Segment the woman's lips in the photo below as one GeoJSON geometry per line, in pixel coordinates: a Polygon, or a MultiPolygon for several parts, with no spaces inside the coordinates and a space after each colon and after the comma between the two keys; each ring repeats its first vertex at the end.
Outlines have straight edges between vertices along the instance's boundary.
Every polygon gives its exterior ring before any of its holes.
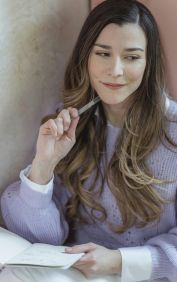
{"type": "Polygon", "coordinates": [[[111,89],[115,90],[120,88],[126,85],[124,84],[118,84],[108,83],[104,83],[102,82],[103,85],[108,88],[111,89]]]}

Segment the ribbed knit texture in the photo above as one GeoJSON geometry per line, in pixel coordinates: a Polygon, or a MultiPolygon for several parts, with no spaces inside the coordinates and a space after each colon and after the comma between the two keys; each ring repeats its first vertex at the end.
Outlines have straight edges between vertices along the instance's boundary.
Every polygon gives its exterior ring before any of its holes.
{"type": "MultiPolygon", "coordinates": [[[[147,163],[155,177],[165,179],[175,179],[174,183],[162,185],[165,190],[161,191],[158,186],[153,186],[168,199],[173,201],[169,204],[164,206],[160,221],[152,223],[142,228],[133,227],[122,234],[115,234],[109,228],[107,222],[111,222],[117,224],[121,224],[121,216],[114,197],[106,183],[100,199],[108,214],[106,223],[84,224],[77,224],[74,230],[70,229],[64,217],[64,209],[69,196],[59,179],[54,179],[54,194],[52,189],[46,194],[34,191],[23,182],[19,181],[9,186],[2,195],[1,204],[2,214],[8,229],[18,234],[32,242],[41,242],[55,244],[79,244],[89,242],[93,242],[112,249],[118,249],[119,247],[148,246],[152,256],[153,267],[152,270],[151,280],[155,279],[162,282],[170,281],[177,282],[177,238],[176,215],[177,211],[176,204],[177,178],[177,149],[170,146],[167,149],[162,143],[147,157],[147,163]]],[[[121,128],[116,128],[108,124],[108,135],[107,139],[108,155],[109,159],[113,153],[115,141],[121,132],[121,128]]],[[[170,101],[167,115],[170,120],[177,121],[177,103],[170,101]]],[[[173,139],[177,141],[177,122],[168,121],[167,126],[168,132],[173,139]]],[[[85,189],[93,178],[92,174],[85,184],[85,189]]],[[[88,214],[82,208],[84,215],[88,214]]],[[[91,210],[87,209],[89,215],[91,210]]],[[[98,179],[97,185],[100,184],[98,179]]]]}

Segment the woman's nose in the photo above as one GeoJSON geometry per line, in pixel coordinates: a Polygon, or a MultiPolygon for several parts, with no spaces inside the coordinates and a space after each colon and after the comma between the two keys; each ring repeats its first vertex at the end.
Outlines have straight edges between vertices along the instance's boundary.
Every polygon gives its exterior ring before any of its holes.
{"type": "Polygon", "coordinates": [[[110,68],[110,75],[115,76],[115,77],[118,76],[122,76],[123,74],[123,65],[120,58],[117,58],[113,60],[111,65],[110,68]]]}

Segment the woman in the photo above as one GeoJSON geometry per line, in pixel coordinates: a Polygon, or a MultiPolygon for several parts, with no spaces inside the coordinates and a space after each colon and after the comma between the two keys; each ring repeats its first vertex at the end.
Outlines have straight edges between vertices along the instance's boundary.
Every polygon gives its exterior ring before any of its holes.
{"type": "Polygon", "coordinates": [[[177,104],[166,97],[163,58],[157,26],[153,17],[146,7],[136,1],[120,0],[107,0],[95,8],[86,19],[77,41],[65,74],[64,104],[57,114],[43,123],[40,128],[36,148],[36,154],[32,164],[20,173],[21,180],[9,186],[4,193],[1,200],[2,215],[8,228],[33,242],[44,242],[58,245],[65,244],[69,246],[65,251],[73,253],[85,252],[85,255],[73,266],[88,277],[113,274],[121,275],[123,281],[155,280],[160,281],[176,281],[177,273],[177,232],[175,211],[177,179],[177,145],[174,141],[177,137],[177,104]],[[78,110],[98,95],[101,101],[79,116],[78,110]]]}

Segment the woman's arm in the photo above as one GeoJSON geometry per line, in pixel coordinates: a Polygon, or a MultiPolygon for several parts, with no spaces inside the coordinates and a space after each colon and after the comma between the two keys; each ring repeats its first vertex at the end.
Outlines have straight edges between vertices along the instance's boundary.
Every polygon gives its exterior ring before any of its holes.
{"type": "Polygon", "coordinates": [[[28,179],[25,175],[29,173],[29,167],[20,173],[21,181],[16,182],[12,184],[6,189],[1,198],[1,207],[3,218],[8,229],[14,232],[23,237],[31,242],[37,242],[48,243],[56,245],[61,245],[66,239],[68,235],[68,225],[65,219],[63,210],[65,203],[67,200],[67,195],[62,195],[64,190],[65,189],[61,189],[61,193],[57,196],[62,198],[56,200],[55,191],[53,194],[53,189],[58,191],[61,188],[56,189],[56,186],[60,185],[59,181],[54,180],[54,185],[52,178],[47,185],[39,185],[34,183],[28,179]]]}
{"type": "Polygon", "coordinates": [[[177,278],[177,227],[175,227],[168,232],[155,237],[148,240],[146,244],[149,249],[151,253],[152,261],[152,268],[151,279],[155,279],[167,277],[169,282],[176,282],[177,278]]]}
{"type": "MultiPolygon", "coordinates": [[[[64,218],[63,211],[64,203],[60,194],[56,198],[54,193],[53,195],[53,179],[51,179],[56,165],[65,157],[75,144],[76,140],[75,132],[79,119],[77,109],[71,108],[61,110],[55,119],[50,119],[48,120],[40,126],[36,147],[36,154],[29,171],[24,171],[20,173],[21,181],[9,186],[2,196],[1,201],[1,207],[4,220],[9,229],[24,237],[32,242],[42,242],[60,245],[64,242],[68,235],[68,226],[64,218]]],[[[61,187],[57,188],[61,193],[61,187]]]]}
{"type": "Polygon", "coordinates": [[[143,276],[143,280],[151,280],[156,281],[156,279],[160,279],[159,281],[167,282],[165,281],[176,282],[177,280],[177,227],[172,229],[167,233],[161,234],[150,239],[146,242],[144,246],[121,248],[119,249],[121,253],[122,261],[122,282],[127,281],[127,277],[129,278],[128,281],[141,281],[143,276]]]}

